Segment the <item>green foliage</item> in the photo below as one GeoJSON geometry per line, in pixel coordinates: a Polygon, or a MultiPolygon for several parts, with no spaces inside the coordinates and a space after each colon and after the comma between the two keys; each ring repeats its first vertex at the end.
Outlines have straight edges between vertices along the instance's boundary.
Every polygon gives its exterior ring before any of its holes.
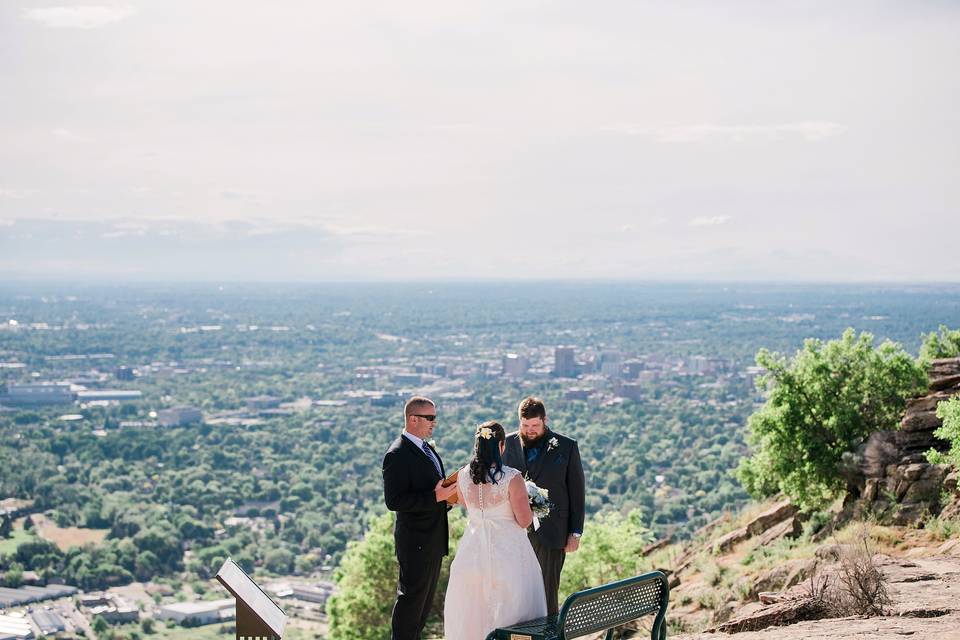
{"type": "Polygon", "coordinates": [[[946,441],[950,444],[950,448],[945,454],[932,449],[926,453],[928,461],[932,464],[950,464],[960,469],[960,397],[955,396],[946,401],[940,402],[937,407],[936,416],[942,420],[942,425],[933,433],[936,437],[946,441]]]}
{"type": "Polygon", "coordinates": [[[101,616],[95,616],[92,626],[93,631],[97,634],[98,637],[105,633],[109,628],[109,623],[101,616]]]}
{"type": "Polygon", "coordinates": [[[0,582],[4,587],[13,588],[17,588],[22,584],[23,570],[19,564],[13,563],[7,571],[0,575],[0,582]]]}
{"type": "MultiPolygon", "coordinates": [[[[362,540],[351,542],[334,576],[338,589],[327,603],[330,640],[365,640],[369,638],[389,637],[391,613],[396,596],[398,573],[393,536],[394,514],[389,512],[372,518],[362,540]]],[[[449,552],[443,563],[432,613],[428,625],[437,625],[442,615],[444,593],[449,579],[449,567],[464,529],[465,520],[458,509],[449,513],[449,552]]]]}
{"type": "Polygon", "coordinates": [[[932,332],[924,336],[920,351],[920,358],[921,362],[927,363],[932,360],[936,359],[957,357],[960,356],[960,329],[956,330],[950,330],[946,325],[940,325],[939,332],[932,332]]]}
{"type": "Polygon", "coordinates": [[[652,534],[644,524],[641,512],[635,510],[624,516],[617,512],[606,512],[586,520],[583,540],[577,552],[567,555],[561,576],[560,601],[573,592],[633,576],[651,570],[643,556],[643,549],[652,541],[652,534]]]}
{"type": "Polygon", "coordinates": [[[330,640],[363,640],[376,637],[389,637],[391,612],[396,593],[397,572],[393,538],[393,513],[386,513],[372,519],[363,539],[349,544],[335,575],[338,592],[327,601],[330,640]]]}
{"type": "Polygon", "coordinates": [[[838,472],[843,455],[852,451],[874,431],[894,428],[902,411],[905,398],[925,388],[926,376],[922,368],[897,344],[886,340],[877,348],[872,335],[847,329],[839,340],[825,342],[809,338],[792,359],[763,349],[757,355],[757,364],[767,371],[758,381],[758,387],[769,392],[765,405],[750,417],[748,440],[755,453],[740,464],[737,474],[746,489],[755,496],[766,496],[781,490],[803,509],[822,507],[843,490],[843,481],[838,472]]]}

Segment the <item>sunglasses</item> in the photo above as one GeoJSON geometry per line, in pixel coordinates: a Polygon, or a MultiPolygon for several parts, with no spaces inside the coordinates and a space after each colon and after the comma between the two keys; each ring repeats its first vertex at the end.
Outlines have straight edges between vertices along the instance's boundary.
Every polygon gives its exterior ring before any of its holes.
{"type": "Polygon", "coordinates": [[[431,422],[437,421],[436,420],[437,416],[434,414],[411,414],[417,417],[423,418],[431,422]]]}

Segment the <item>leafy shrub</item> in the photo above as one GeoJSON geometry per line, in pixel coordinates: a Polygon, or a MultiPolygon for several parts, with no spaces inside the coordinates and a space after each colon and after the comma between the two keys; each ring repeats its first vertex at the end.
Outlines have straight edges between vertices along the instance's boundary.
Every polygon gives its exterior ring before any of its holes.
{"type": "Polygon", "coordinates": [[[933,433],[936,437],[945,440],[951,445],[948,452],[942,453],[932,449],[927,452],[927,459],[932,464],[950,464],[960,469],[960,397],[955,396],[949,400],[938,404],[937,409],[937,417],[942,420],[942,425],[933,433]]]}
{"type": "Polygon", "coordinates": [[[923,337],[923,341],[920,352],[920,360],[923,362],[928,362],[935,359],[956,357],[960,356],[960,330],[950,330],[945,325],[940,325],[939,332],[932,332],[923,337]]]}
{"type": "Polygon", "coordinates": [[[888,341],[874,348],[872,335],[847,329],[840,339],[826,342],[809,338],[793,358],[762,349],[757,356],[757,364],[767,371],[758,381],[758,387],[769,392],[766,404],[749,418],[749,440],[754,454],[739,465],[737,475],[744,487],[755,496],[766,496],[781,491],[806,510],[823,507],[845,488],[839,466],[844,454],[852,451],[874,431],[891,428],[897,423],[906,398],[926,387],[926,373],[898,344],[888,341]]]}

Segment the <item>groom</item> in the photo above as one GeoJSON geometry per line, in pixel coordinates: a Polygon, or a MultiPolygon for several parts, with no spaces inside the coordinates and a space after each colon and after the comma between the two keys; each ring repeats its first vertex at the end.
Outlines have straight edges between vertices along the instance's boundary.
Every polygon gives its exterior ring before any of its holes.
{"type": "Polygon", "coordinates": [[[382,467],[385,503],[388,509],[397,513],[394,534],[399,570],[397,596],[392,615],[392,640],[418,640],[425,625],[437,586],[442,560],[448,549],[447,498],[456,492],[456,484],[446,487],[441,486],[445,476],[442,461],[430,442],[437,419],[435,403],[428,398],[417,396],[407,401],[404,408],[405,430],[391,445],[384,456],[382,467]]]}
{"type": "Polygon", "coordinates": [[[549,516],[544,519],[538,529],[529,533],[529,539],[541,566],[547,601],[548,615],[558,615],[558,592],[561,572],[567,553],[575,552],[578,548],[584,525],[585,481],[577,442],[550,430],[547,426],[547,417],[544,404],[539,398],[529,397],[521,401],[518,410],[520,424],[518,432],[507,435],[503,463],[518,469],[540,487],[549,490],[549,499],[553,505],[549,516]]]}

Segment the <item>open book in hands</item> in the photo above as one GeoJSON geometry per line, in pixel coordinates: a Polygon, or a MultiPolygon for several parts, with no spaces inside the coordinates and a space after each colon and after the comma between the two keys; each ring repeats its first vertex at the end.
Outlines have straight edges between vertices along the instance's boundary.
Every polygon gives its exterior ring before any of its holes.
{"type": "MultiPolygon", "coordinates": [[[[454,471],[451,475],[444,479],[442,486],[447,487],[456,484],[458,477],[459,469],[454,471]]],[[[458,493],[454,492],[451,496],[446,499],[446,502],[451,505],[458,504],[458,493]]]]}

